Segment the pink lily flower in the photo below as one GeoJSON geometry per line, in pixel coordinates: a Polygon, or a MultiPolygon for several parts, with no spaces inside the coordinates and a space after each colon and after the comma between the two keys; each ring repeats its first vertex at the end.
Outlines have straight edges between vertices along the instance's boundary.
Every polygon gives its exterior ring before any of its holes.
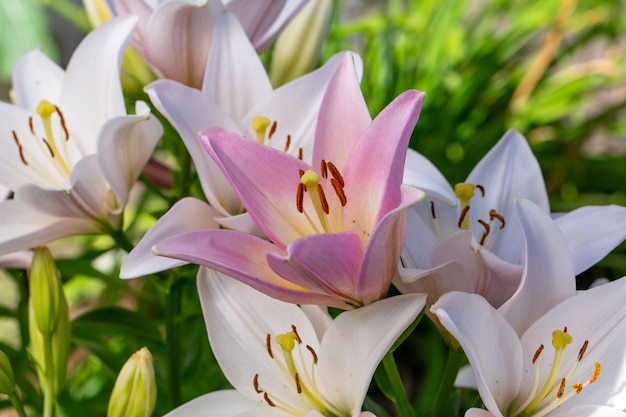
{"type": "Polygon", "coordinates": [[[423,198],[422,191],[402,185],[403,164],[412,130],[419,116],[425,94],[412,90],[401,94],[371,122],[360,89],[354,66],[343,64],[336,69],[321,106],[311,164],[280,151],[242,138],[223,129],[209,129],[202,134],[204,145],[234,187],[251,216],[271,242],[248,234],[227,230],[197,231],[172,237],[157,244],[153,250],[156,254],[194,262],[220,271],[278,299],[295,303],[328,305],[346,309],[365,305],[385,297],[396,269],[405,235],[405,209],[423,198]]]}
{"type": "Polygon", "coordinates": [[[139,16],[139,22],[131,44],[152,68],[159,77],[175,80],[192,87],[201,88],[208,55],[212,44],[213,30],[217,17],[227,11],[235,14],[245,29],[247,35],[258,52],[267,48],[289,21],[305,3],[305,0],[152,0],[112,0],[114,15],[126,15],[133,14],[139,16]]]}

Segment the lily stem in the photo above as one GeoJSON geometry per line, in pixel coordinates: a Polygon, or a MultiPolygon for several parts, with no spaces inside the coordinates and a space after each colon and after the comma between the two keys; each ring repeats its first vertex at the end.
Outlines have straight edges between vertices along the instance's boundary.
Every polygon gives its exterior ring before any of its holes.
{"type": "Polygon", "coordinates": [[[44,367],[43,371],[44,379],[41,383],[44,397],[44,408],[43,417],[53,417],[55,398],[53,387],[53,379],[55,375],[53,367],[52,342],[52,338],[50,334],[43,334],[44,363],[44,367]]]}
{"type": "Polygon", "coordinates": [[[415,417],[416,415],[412,406],[408,399],[400,376],[399,371],[392,352],[388,352],[383,358],[382,363],[389,383],[394,395],[394,403],[398,417],[415,417]]]}
{"type": "Polygon", "coordinates": [[[180,363],[181,353],[179,324],[176,320],[180,313],[182,292],[180,283],[174,280],[170,287],[167,295],[166,340],[167,344],[169,384],[171,395],[172,406],[175,408],[181,405],[181,386],[180,363]]]}
{"type": "Polygon", "coordinates": [[[110,231],[110,235],[119,247],[129,253],[134,247],[134,246],[126,234],[123,230],[110,231]]]}
{"type": "Polygon", "coordinates": [[[19,417],[28,417],[22,404],[15,391],[7,396],[9,397],[9,398],[11,402],[19,417]]]}
{"type": "Polygon", "coordinates": [[[464,359],[464,355],[462,349],[450,347],[442,379],[441,380],[438,391],[433,408],[430,414],[433,417],[443,416],[446,410],[446,406],[448,402],[459,369],[464,359]]]}

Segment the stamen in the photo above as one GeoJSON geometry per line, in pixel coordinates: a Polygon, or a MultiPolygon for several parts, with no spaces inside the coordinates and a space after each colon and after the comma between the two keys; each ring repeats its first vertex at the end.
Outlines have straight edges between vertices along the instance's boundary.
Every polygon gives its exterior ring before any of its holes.
{"type": "Polygon", "coordinates": [[[54,158],[55,156],[55,154],[50,144],[46,139],[42,138],[42,140],[46,146],[49,152],[51,157],[54,158]]]}
{"type": "Polygon", "coordinates": [[[268,136],[268,140],[269,138],[270,140],[275,133],[277,128],[277,121],[274,121],[271,126],[270,129],[268,136]]]}
{"type": "Polygon", "coordinates": [[[302,342],[302,341],[297,331],[297,330],[296,326],[292,324],[291,326],[292,330],[293,333],[295,334],[298,344],[301,344],[302,342]]]}
{"type": "MultiPolygon", "coordinates": [[[[298,153],[298,159],[303,160],[303,150],[300,146],[298,153]]],[[[290,139],[290,136],[288,136],[288,139],[290,139]]]]}
{"type": "Polygon", "coordinates": [[[288,152],[289,148],[290,148],[291,140],[291,135],[288,134],[286,138],[286,144],[285,142],[284,152],[288,152]]]}
{"type": "Polygon", "coordinates": [[[61,126],[63,131],[65,135],[65,141],[67,142],[69,139],[69,133],[67,128],[66,125],[65,119],[62,112],[61,111],[57,106],[55,106],[57,114],[59,115],[61,126]]]}
{"type": "Polygon", "coordinates": [[[297,393],[300,394],[302,393],[302,388],[300,384],[300,381],[298,373],[296,372],[294,376],[294,381],[295,379],[297,393]]]}
{"type": "Polygon", "coordinates": [[[276,405],[272,402],[267,393],[268,392],[264,392],[264,398],[268,405],[272,407],[276,407],[276,405]]]}
{"type": "Polygon", "coordinates": [[[500,227],[499,228],[500,230],[504,228],[506,223],[504,217],[500,214],[495,211],[497,210],[491,209],[489,213],[490,219],[492,222],[494,219],[498,219],[500,223],[500,227]]]}
{"type": "Polygon", "coordinates": [[[301,169],[299,169],[299,177],[302,178],[303,174],[304,176],[305,171],[301,169]]]}
{"type": "Polygon", "coordinates": [[[485,190],[483,186],[478,184],[475,185],[475,186],[481,193],[481,197],[484,198],[485,196],[485,190]]]}
{"type": "Polygon", "coordinates": [[[259,375],[260,374],[256,373],[253,379],[253,385],[256,392],[260,394],[261,393],[265,392],[259,388],[259,384],[258,379],[259,379],[259,375]]]}
{"type": "MultiPolygon", "coordinates": [[[[323,189],[319,183],[320,177],[315,171],[307,170],[302,176],[299,183],[304,185],[309,193],[310,199],[315,209],[317,216],[324,231],[328,233],[329,229],[326,217],[329,213],[329,207],[323,189]]],[[[301,191],[302,187],[298,186],[297,197],[301,191]]],[[[311,223],[314,228],[316,228],[315,224],[311,223]]]]}
{"type": "Polygon", "coordinates": [[[572,388],[573,388],[576,394],[578,394],[582,391],[584,387],[583,384],[579,383],[574,383],[576,384],[572,384],[572,388]]]}
{"type": "Polygon", "coordinates": [[[316,366],[318,359],[317,355],[315,351],[311,346],[307,344],[306,347],[309,351],[313,357],[313,362],[316,366]]]}
{"type": "Polygon", "coordinates": [[[16,130],[12,130],[12,134],[15,142],[18,147],[19,155],[22,162],[25,166],[29,165],[26,159],[25,159],[23,146],[21,144],[15,131],[16,130]]]}
{"type": "Polygon", "coordinates": [[[331,184],[341,203],[342,207],[346,205],[347,203],[347,199],[344,191],[339,182],[334,178],[331,179],[331,184]]]}
{"type": "Polygon", "coordinates": [[[544,348],[544,346],[542,343],[536,351],[533,357],[532,362],[534,365],[542,352],[544,348]]]}
{"type": "Polygon", "coordinates": [[[594,372],[592,377],[590,378],[589,383],[590,384],[596,382],[600,375],[601,370],[601,366],[599,362],[596,362],[594,365],[594,372]]]}
{"type": "Polygon", "coordinates": [[[272,359],[274,358],[273,353],[271,347],[271,336],[268,332],[267,334],[266,339],[266,347],[269,355],[272,359]]]}
{"type": "Polygon", "coordinates": [[[329,206],[325,196],[325,194],[321,185],[319,184],[318,183],[317,187],[321,205],[322,209],[323,210],[325,214],[329,214],[329,206]]]}
{"type": "Polygon", "coordinates": [[[464,227],[467,222],[464,220],[466,220],[466,216],[468,213],[470,209],[470,205],[466,205],[462,210],[461,214],[458,221],[458,227],[461,229],[465,229],[468,227],[464,227]]]}
{"type": "Polygon", "coordinates": [[[566,384],[566,380],[564,377],[561,381],[559,388],[556,395],[558,399],[562,398],[565,388],[566,384]]]}
{"type": "Polygon", "coordinates": [[[33,118],[31,115],[29,118],[29,127],[30,131],[33,136],[36,136],[34,129],[33,122],[33,118]]]}
{"type": "Polygon", "coordinates": [[[585,340],[585,341],[579,352],[577,361],[580,362],[582,359],[587,349],[589,343],[588,340],[585,340]]]}
{"type": "Polygon", "coordinates": [[[437,219],[435,209],[434,201],[430,201],[430,205],[431,213],[432,218],[436,220],[437,219]]]}
{"type": "Polygon", "coordinates": [[[265,134],[267,129],[270,125],[270,120],[266,117],[260,116],[256,116],[252,119],[252,123],[251,125],[252,129],[256,132],[256,139],[258,143],[263,144],[265,143],[265,134]]]}
{"type": "Polygon", "coordinates": [[[301,213],[305,212],[304,211],[304,192],[306,191],[306,187],[304,184],[300,183],[298,185],[296,196],[296,204],[297,210],[301,213]]]}
{"type": "Polygon", "coordinates": [[[328,176],[327,165],[326,161],[322,159],[320,162],[320,169],[322,178],[325,178],[325,180],[328,176]]]}
{"type": "Polygon", "coordinates": [[[332,162],[328,162],[327,164],[330,172],[333,178],[334,178],[338,181],[342,188],[345,186],[345,182],[342,176],[337,168],[332,162]]]}
{"type": "Polygon", "coordinates": [[[489,234],[490,230],[490,225],[481,219],[478,219],[478,223],[482,225],[484,228],[485,229],[480,239],[479,243],[481,246],[485,244],[484,243],[486,239],[489,234]]]}
{"type": "Polygon", "coordinates": [[[42,138],[48,149],[52,158],[57,162],[59,166],[68,177],[71,173],[71,170],[66,163],[58,149],[54,137],[51,121],[51,117],[55,112],[59,115],[65,136],[65,140],[66,142],[69,138],[63,117],[59,112],[58,107],[43,99],[39,104],[36,110],[40,116],[44,127],[46,138],[42,138]]]}

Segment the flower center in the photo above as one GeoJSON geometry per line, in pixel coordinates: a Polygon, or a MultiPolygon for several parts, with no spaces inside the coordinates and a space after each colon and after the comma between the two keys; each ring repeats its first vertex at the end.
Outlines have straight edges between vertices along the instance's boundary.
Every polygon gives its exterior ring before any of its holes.
{"type": "Polygon", "coordinates": [[[552,345],[555,350],[549,375],[541,388],[539,390],[539,366],[538,361],[544,349],[544,344],[540,345],[533,356],[532,362],[535,367],[535,381],[532,389],[526,400],[520,405],[507,414],[508,417],[542,417],[551,412],[573,396],[581,393],[585,387],[596,382],[600,375],[601,367],[599,362],[593,363],[593,370],[588,380],[582,382],[578,381],[570,383],[569,379],[583,358],[588,347],[589,341],[585,340],[580,349],[576,359],[562,378],[558,377],[560,370],[564,368],[563,357],[566,350],[573,340],[566,327],[562,330],[555,330],[552,334],[552,345]]]}
{"type": "Polygon", "coordinates": [[[30,167],[34,170],[43,178],[47,179],[60,177],[68,180],[71,173],[71,169],[68,154],[67,143],[70,138],[63,114],[58,107],[43,99],[38,105],[37,110],[42,122],[44,131],[43,136],[38,133],[35,128],[33,118],[29,117],[29,130],[39,147],[39,158],[34,152],[35,148],[24,146],[15,130],[12,131],[13,138],[18,150],[20,159],[23,165],[30,167]],[[63,137],[61,138],[55,137],[55,132],[53,124],[53,118],[55,114],[63,137]],[[49,161],[48,163],[41,163],[41,155],[43,155],[43,159],[49,161]],[[50,171],[51,167],[54,172],[50,171]]]}
{"type": "Polygon", "coordinates": [[[277,335],[274,339],[275,344],[272,343],[272,335],[268,333],[266,339],[266,349],[270,357],[276,364],[285,378],[289,381],[288,385],[292,387],[298,396],[300,403],[294,404],[288,400],[282,399],[275,393],[270,393],[261,387],[259,374],[255,374],[253,381],[255,391],[263,396],[263,400],[271,407],[275,407],[295,416],[305,416],[315,409],[325,417],[338,417],[343,415],[331,405],[327,404],[320,395],[315,380],[315,368],[319,359],[313,347],[307,344],[303,346],[303,342],[298,333],[296,326],[292,324],[290,332],[277,335]],[[279,346],[282,355],[276,355],[272,346],[279,346]],[[312,359],[307,362],[304,358],[308,356],[312,359]],[[303,366],[298,367],[297,362],[303,366]]]}
{"type": "Polygon", "coordinates": [[[345,183],[343,178],[339,171],[333,163],[322,160],[320,164],[321,175],[312,170],[300,171],[300,180],[296,192],[296,207],[298,211],[304,215],[316,233],[323,233],[336,232],[344,230],[343,212],[343,208],[347,203],[347,199],[344,190],[345,183]],[[307,195],[311,205],[305,204],[305,195],[307,195]],[[334,192],[326,193],[325,189],[330,189],[334,192]],[[308,213],[312,211],[315,213],[308,213]]]}
{"type": "MultiPolygon", "coordinates": [[[[252,119],[251,126],[256,135],[256,141],[261,144],[265,144],[273,147],[280,150],[279,144],[271,143],[278,127],[278,121],[272,121],[268,118],[263,116],[256,116],[252,119]]],[[[292,138],[290,134],[287,134],[285,138],[285,142],[282,148],[283,152],[293,154],[291,145],[292,143],[292,138]]],[[[301,160],[303,160],[303,148],[299,147],[297,150],[297,157],[301,160]]]]}

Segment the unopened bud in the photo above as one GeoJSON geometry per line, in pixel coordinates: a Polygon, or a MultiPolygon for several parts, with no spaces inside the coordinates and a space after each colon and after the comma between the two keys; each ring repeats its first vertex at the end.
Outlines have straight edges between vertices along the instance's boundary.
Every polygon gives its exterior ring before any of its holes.
{"type": "Polygon", "coordinates": [[[43,334],[49,334],[53,333],[56,327],[59,315],[62,292],[62,286],[57,269],[51,254],[46,247],[39,247],[35,249],[34,253],[29,282],[30,286],[30,297],[33,307],[34,321],[39,331],[43,334]]]}
{"type": "Polygon", "coordinates": [[[323,43],[327,35],[332,13],[332,0],[310,0],[283,31],[276,41],[272,56],[272,61],[270,71],[270,76],[273,86],[277,87],[285,83],[309,72],[317,65],[320,58],[323,43]]]}
{"type": "Polygon", "coordinates": [[[107,417],[149,417],[152,413],[155,407],[156,401],[156,385],[152,357],[148,349],[144,347],[132,355],[122,368],[115,383],[108,405],[107,417]]]}
{"type": "Polygon", "coordinates": [[[5,352],[0,351],[0,394],[8,395],[14,392],[14,388],[15,384],[14,380],[14,376],[12,368],[8,358],[4,353],[5,352]]]}

